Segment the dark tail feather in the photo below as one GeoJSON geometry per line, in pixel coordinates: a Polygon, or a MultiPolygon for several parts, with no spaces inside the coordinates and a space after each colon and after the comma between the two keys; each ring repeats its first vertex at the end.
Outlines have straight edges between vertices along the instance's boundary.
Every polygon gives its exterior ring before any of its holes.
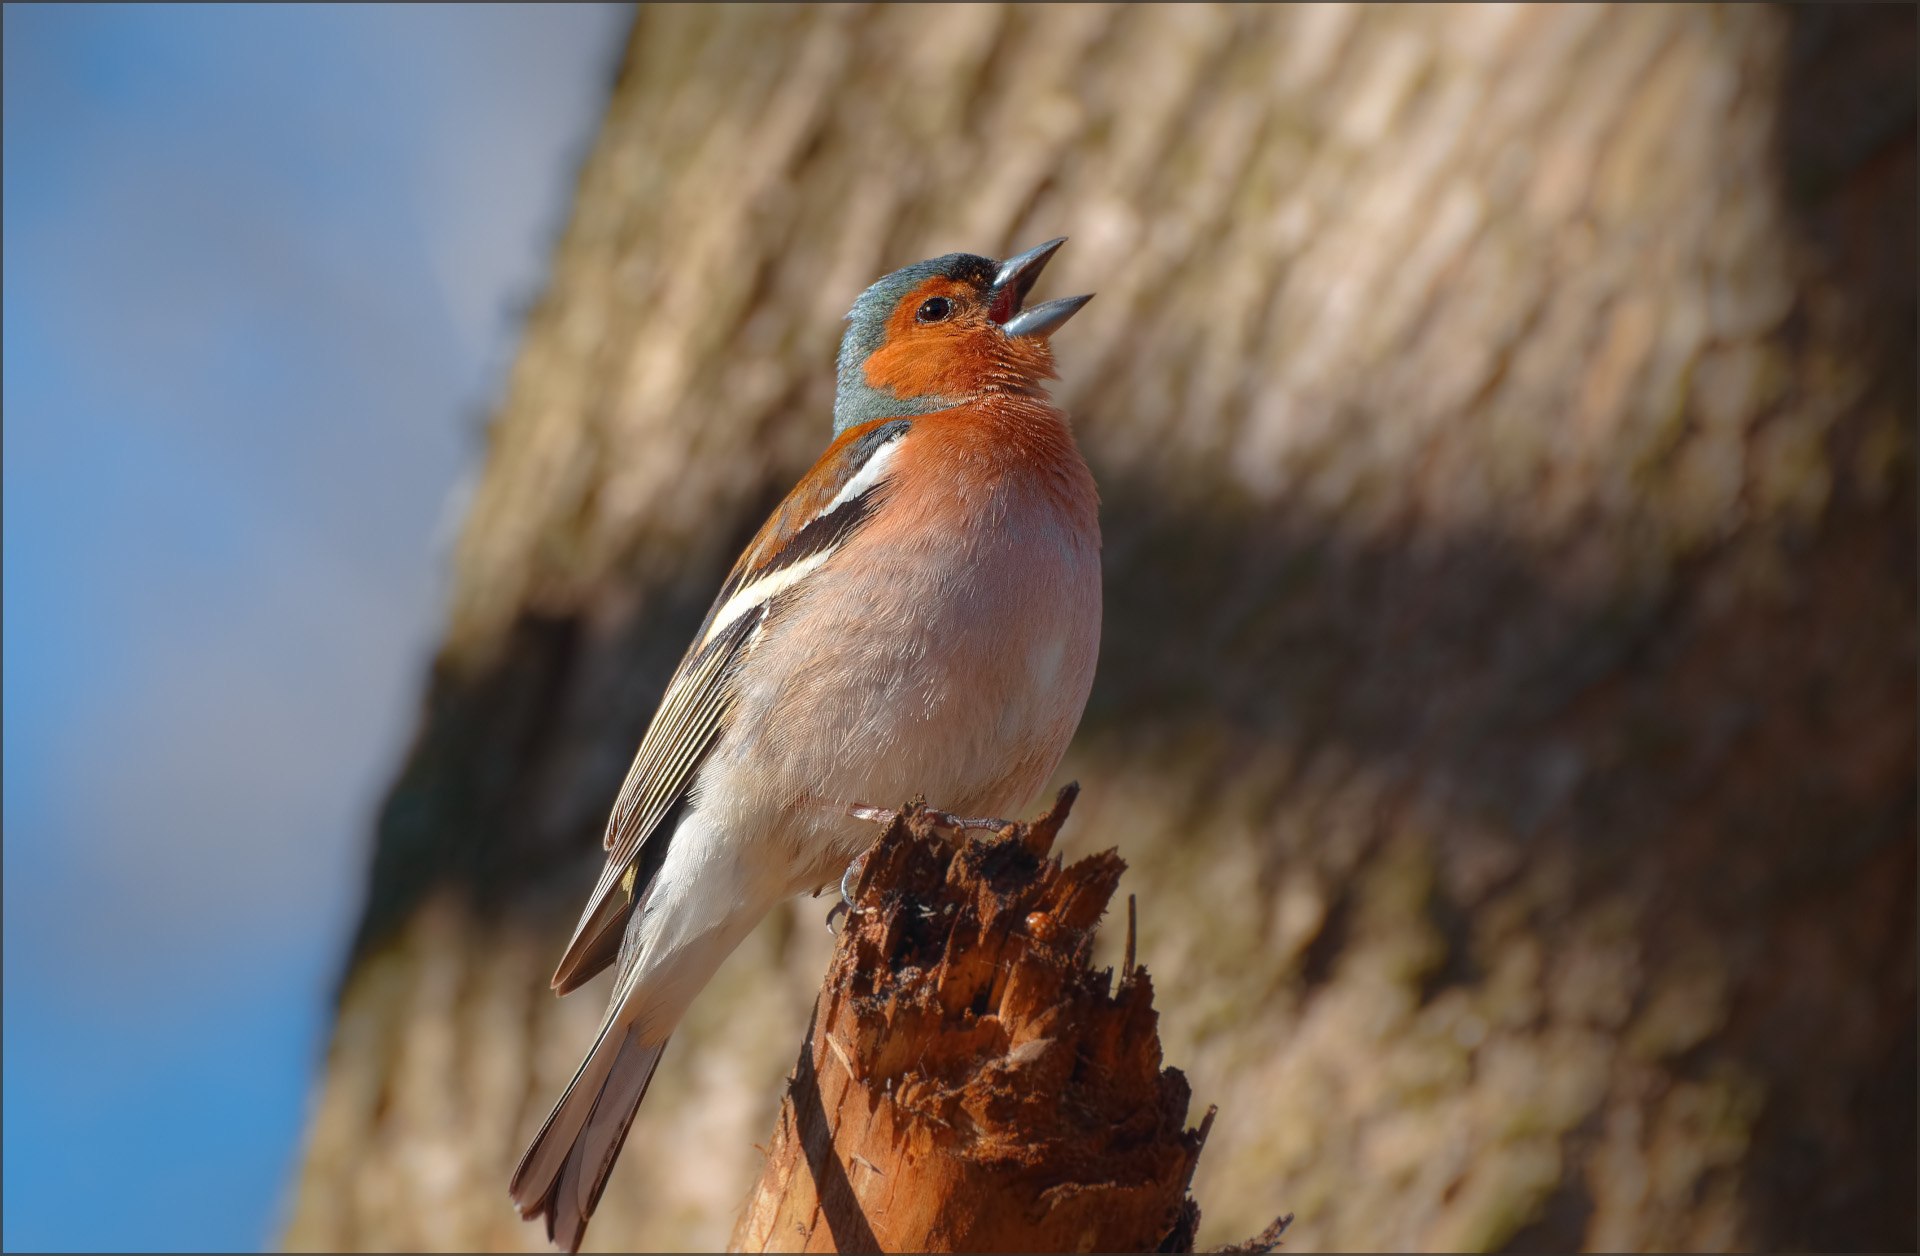
{"type": "Polygon", "coordinates": [[[635,907],[634,898],[617,891],[603,896],[580,922],[552,978],[551,985],[556,994],[565,995],[578,988],[611,964],[617,957],[626,929],[635,907]]]}
{"type": "Polygon", "coordinates": [[[610,1024],[602,1033],[576,1075],[523,1156],[510,1185],[510,1194],[524,1219],[545,1215],[548,1238],[565,1251],[577,1252],[587,1224],[599,1202],[614,1163],[664,1050],[665,1042],[641,1043],[635,1030],[610,1024]]]}
{"type": "Polygon", "coordinates": [[[671,844],[672,836],[686,807],[685,796],[658,823],[652,835],[642,844],[637,855],[624,865],[608,862],[551,980],[552,988],[562,996],[578,988],[616,960],[634,913],[645,902],[671,844]]]}

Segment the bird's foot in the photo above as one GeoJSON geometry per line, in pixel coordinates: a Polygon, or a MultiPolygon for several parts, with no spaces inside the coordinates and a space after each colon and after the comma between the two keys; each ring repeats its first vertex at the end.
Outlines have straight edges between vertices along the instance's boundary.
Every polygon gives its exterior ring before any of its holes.
{"type": "Polygon", "coordinates": [[[857,910],[854,904],[854,890],[867,859],[867,853],[862,853],[847,866],[840,881],[840,900],[831,907],[827,915],[826,924],[829,932],[833,932],[836,917],[844,913],[850,918],[857,910]]]}
{"type": "MultiPolygon", "coordinates": [[[[924,808],[919,812],[936,827],[958,831],[973,830],[997,831],[1011,826],[1016,822],[994,818],[971,818],[932,808],[924,808]]],[[[849,816],[883,825],[891,824],[900,812],[896,809],[884,808],[863,804],[855,804],[848,809],[849,816]]]]}
{"type": "MultiPolygon", "coordinates": [[[[937,828],[958,832],[970,830],[999,831],[1011,827],[1014,822],[995,818],[971,818],[932,808],[922,808],[919,813],[926,818],[937,828]]],[[[826,920],[827,928],[832,932],[836,918],[844,913],[850,917],[859,910],[854,904],[854,890],[867,859],[867,854],[863,853],[848,866],[841,880],[841,900],[830,908],[826,920]]],[[[890,825],[900,814],[899,810],[856,803],[848,807],[848,815],[856,819],[872,822],[883,826],[890,825]]]]}

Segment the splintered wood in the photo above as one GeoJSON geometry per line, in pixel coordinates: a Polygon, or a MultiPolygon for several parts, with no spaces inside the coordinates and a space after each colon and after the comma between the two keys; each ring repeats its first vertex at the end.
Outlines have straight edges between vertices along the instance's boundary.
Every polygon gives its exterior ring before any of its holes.
{"type": "Polygon", "coordinates": [[[1186,1128],[1189,1085],[1178,1069],[1162,1069],[1150,979],[1129,962],[1119,975],[1089,968],[1094,932],[1126,865],[1111,850],[1064,867],[1048,853],[1075,797],[1070,785],[1045,816],[958,844],[913,805],[891,823],[867,860],[778,1119],[764,1171],[732,1236],[735,1251],[1190,1250],[1199,1210],[1186,1195],[1212,1114],[1196,1129],[1186,1128]]]}

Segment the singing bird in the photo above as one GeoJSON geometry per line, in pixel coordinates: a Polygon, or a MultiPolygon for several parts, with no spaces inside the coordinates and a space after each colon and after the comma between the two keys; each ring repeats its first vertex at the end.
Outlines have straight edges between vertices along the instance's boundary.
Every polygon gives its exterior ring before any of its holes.
{"type": "Polygon", "coordinates": [[[1061,238],[1001,262],[957,252],[889,273],[856,299],[841,343],[832,445],[778,506],[731,569],[667,688],[621,788],[606,829],[607,861],[552,980],[563,995],[615,963],[611,1001],[587,1056],[514,1172],[509,1191],[523,1218],[545,1217],[549,1239],[575,1252],[672,1031],[722,961],[777,901],[832,882],[873,840],[872,805],[897,806],[916,794],[959,816],[1011,815],[1030,801],[1058,764],[1079,722],[1094,674],[1101,627],[1100,539],[1096,485],[1044,383],[1057,377],[1049,339],[1091,296],[1024,305],[1061,238]]]}

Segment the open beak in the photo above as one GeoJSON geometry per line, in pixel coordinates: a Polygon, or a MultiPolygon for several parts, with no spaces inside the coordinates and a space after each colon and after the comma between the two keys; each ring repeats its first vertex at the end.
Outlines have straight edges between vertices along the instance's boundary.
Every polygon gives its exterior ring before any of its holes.
{"type": "Polygon", "coordinates": [[[1023,309],[1025,300],[1049,260],[1067,240],[1061,236],[1004,261],[990,290],[989,313],[1009,337],[1046,337],[1059,328],[1092,298],[1092,294],[1054,300],[1029,309],[1023,309]]]}

